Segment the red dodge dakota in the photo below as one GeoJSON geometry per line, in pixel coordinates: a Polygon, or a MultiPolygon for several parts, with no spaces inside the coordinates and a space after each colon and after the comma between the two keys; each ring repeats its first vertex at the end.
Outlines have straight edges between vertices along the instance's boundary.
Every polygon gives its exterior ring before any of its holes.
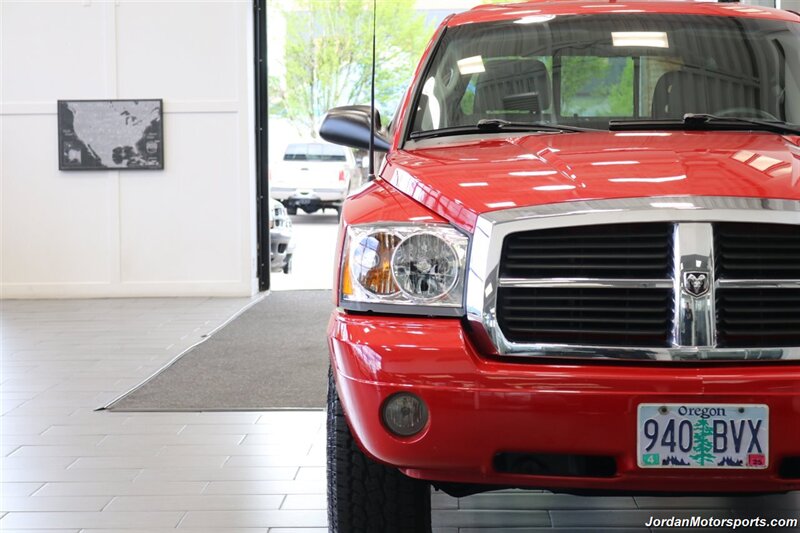
{"type": "Polygon", "coordinates": [[[338,532],[430,531],[430,486],[456,496],[510,487],[588,494],[774,493],[800,489],[800,14],[738,3],[562,0],[480,7],[445,19],[427,47],[404,100],[387,128],[367,106],[339,107],[328,112],[319,133],[335,143],[387,152],[376,178],[346,201],[342,214],[334,310],[328,329],[331,366],[328,405],[329,527],[338,532]]]}

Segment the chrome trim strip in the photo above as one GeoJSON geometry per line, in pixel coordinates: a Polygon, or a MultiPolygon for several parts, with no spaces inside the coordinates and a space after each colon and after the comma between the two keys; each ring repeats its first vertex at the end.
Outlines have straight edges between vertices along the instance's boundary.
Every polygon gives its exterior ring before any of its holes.
{"type": "Polygon", "coordinates": [[[535,279],[513,278],[499,278],[497,287],[526,288],[638,288],[644,289],[651,288],[671,289],[675,286],[673,280],[663,279],[607,279],[573,278],[535,279]]]}
{"type": "MultiPolygon", "coordinates": [[[[504,239],[511,233],[551,228],[639,222],[708,223],[727,221],[800,225],[800,201],[758,198],[685,196],[640,198],[572,202],[511,209],[484,214],[478,218],[473,236],[467,277],[466,300],[467,318],[475,330],[486,335],[494,345],[499,355],[528,357],[537,356],[572,358],[638,359],[660,361],[733,360],[800,360],[800,347],[781,348],[726,349],[710,347],[676,346],[665,348],[624,348],[545,344],[522,344],[509,342],[500,330],[496,316],[499,263],[504,239]]],[[[715,285],[719,287],[751,286],[743,282],[719,280],[715,285]]],[[[780,287],[800,288],[800,280],[779,280],[780,287]]],[[[749,282],[775,288],[776,282],[749,282]]],[[[668,286],[676,290],[672,280],[668,286]]]]}
{"type": "Polygon", "coordinates": [[[536,220],[537,229],[596,224],[600,220],[606,223],[617,222],[686,222],[736,221],[787,224],[800,224],[800,201],[790,200],[737,197],[682,196],[678,197],[657,197],[569,202],[511,209],[486,213],[480,217],[494,224],[517,223],[536,220]],[[547,223],[547,219],[565,216],[576,217],[573,223],[567,224],[557,222],[547,223]],[[737,218],[743,211],[751,211],[746,219],[737,218]],[[642,218],[642,212],[648,212],[648,218],[642,218]]]}
{"type": "Polygon", "coordinates": [[[745,289],[749,288],[756,289],[800,289],[800,280],[746,280],[724,279],[716,280],[716,289],[727,288],[740,288],[745,289]]]}
{"type": "Polygon", "coordinates": [[[459,306],[432,306],[405,304],[400,304],[356,302],[343,300],[339,304],[338,308],[348,311],[367,313],[377,313],[389,315],[412,315],[422,317],[463,317],[463,309],[459,306]]]}
{"type": "Polygon", "coordinates": [[[674,345],[684,347],[716,347],[715,295],[713,290],[714,260],[714,238],[712,225],[707,223],[678,223],[675,228],[674,246],[673,251],[675,265],[674,276],[675,291],[674,296],[676,322],[674,324],[674,345]],[[702,283],[705,287],[705,293],[696,296],[691,293],[688,285],[695,277],[702,277],[702,283]]]}
{"type": "Polygon", "coordinates": [[[571,359],[590,359],[614,361],[624,360],[637,361],[684,362],[712,362],[745,360],[749,361],[800,360],[800,347],[789,347],[738,349],[731,349],[708,347],[653,348],[643,347],[633,347],[617,348],[605,346],[550,344],[530,344],[525,346],[526,352],[508,352],[501,355],[512,357],[541,357],[571,359]]]}

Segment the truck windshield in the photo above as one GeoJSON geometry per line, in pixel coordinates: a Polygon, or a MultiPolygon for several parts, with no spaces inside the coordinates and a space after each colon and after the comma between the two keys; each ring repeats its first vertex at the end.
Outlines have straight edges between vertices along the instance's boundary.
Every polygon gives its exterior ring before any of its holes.
{"type": "MultiPolygon", "coordinates": [[[[488,120],[608,130],[610,121],[647,121],[682,120],[687,113],[795,124],[800,123],[800,24],[780,20],[731,16],[626,13],[564,16],[544,15],[522,16],[515,20],[457,26],[446,31],[419,87],[410,132],[412,138],[486,131],[477,125],[488,120]]],[[[712,120],[705,123],[709,128],[719,123],[712,120]]]]}

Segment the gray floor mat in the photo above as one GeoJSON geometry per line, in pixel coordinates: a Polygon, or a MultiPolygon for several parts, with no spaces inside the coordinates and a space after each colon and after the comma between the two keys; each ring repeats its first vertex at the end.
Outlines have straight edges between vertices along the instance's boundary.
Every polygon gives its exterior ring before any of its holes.
{"type": "Polygon", "coordinates": [[[273,292],[202,343],[190,350],[142,386],[113,403],[108,409],[115,411],[158,411],[259,410],[281,408],[323,408],[325,404],[328,357],[325,331],[332,306],[331,290],[273,292]]]}

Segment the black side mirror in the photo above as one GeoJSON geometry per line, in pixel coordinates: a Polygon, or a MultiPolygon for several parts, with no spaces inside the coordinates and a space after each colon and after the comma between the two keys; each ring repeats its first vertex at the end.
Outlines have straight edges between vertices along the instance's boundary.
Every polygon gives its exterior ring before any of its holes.
{"type": "MultiPolygon", "coordinates": [[[[337,107],[329,110],[323,120],[319,133],[322,138],[329,142],[354,148],[367,150],[369,146],[370,132],[370,106],[362,105],[337,107]]],[[[379,112],[375,110],[375,123],[374,150],[378,152],[389,152],[390,142],[378,133],[381,128],[381,121],[379,112]]]]}

